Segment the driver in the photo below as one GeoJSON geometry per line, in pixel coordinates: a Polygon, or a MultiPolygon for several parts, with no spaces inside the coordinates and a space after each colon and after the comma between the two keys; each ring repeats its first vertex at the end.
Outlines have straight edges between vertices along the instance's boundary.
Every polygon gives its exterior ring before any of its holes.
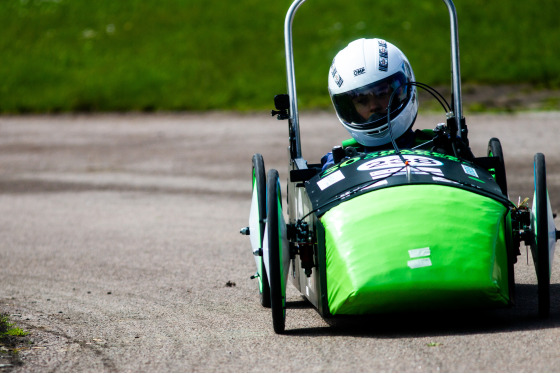
{"type": "MultiPolygon", "coordinates": [[[[407,84],[415,81],[413,72],[405,55],[394,45],[381,39],[359,39],[352,42],[335,56],[328,77],[328,89],[336,113],[341,123],[364,151],[370,152],[391,147],[391,137],[389,131],[387,118],[390,98],[393,94],[390,110],[390,118],[393,137],[398,147],[409,148],[415,144],[415,134],[411,128],[415,121],[418,110],[416,87],[407,84]]],[[[322,158],[323,171],[334,163],[331,152],[322,158]]]]}

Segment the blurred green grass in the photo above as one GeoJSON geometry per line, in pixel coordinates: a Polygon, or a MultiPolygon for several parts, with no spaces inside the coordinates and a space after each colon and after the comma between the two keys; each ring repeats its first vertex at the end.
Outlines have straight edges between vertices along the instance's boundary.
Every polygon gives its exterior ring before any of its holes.
{"type": "MultiPolygon", "coordinates": [[[[271,108],[273,95],[286,91],[283,34],[284,17],[291,1],[221,0],[3,0],[0,4],[0,113],[91,111],[259,110],[271,108]]],[[[449,19],[446,7],[441,0],[379,0],[375,1],[309,0],[297,12],[294,23],[295,61],[300,108],[324,108],[330,105],[326,87],[326,76],[333,56],[351,40],[361,37],[381,37],[398,45],[409,57],[418,81],[434,85],[448,85],[450,77],[449,19]]],[[[455,0],[458,12],[463,82],[475,84],[529,84],[537,88],[560,88],[560,66],[556,45],[560,37],[556,11],[560,2],[555,0],[513,2],[502,0],[455,0]]]]}

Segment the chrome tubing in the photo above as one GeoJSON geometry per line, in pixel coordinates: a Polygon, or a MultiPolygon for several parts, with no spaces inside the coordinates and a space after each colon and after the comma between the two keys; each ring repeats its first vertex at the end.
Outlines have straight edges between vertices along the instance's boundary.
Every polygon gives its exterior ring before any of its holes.
{"type": "MultiPolygon", "coordinates": [[[[299,121],[293,53],[292,25],[294,16],[297,10],[306,0],[295,0],[290,7],[286,15],[284,27],[285,52],[287,75],[287,85],[290,102],[290,120],[295,140],[295,148],[294,152],[297,158],[301,157],[301,146],[299,125],[299,121]]],[[[459,48],[458,25],[456,9],[452,0],[442,0],[447,6],[450,17],[451,45],[452,85],[454,115],[457,125],[459,135],[463,136],[461,121],[463,116],[462,111],[461,80],[460,69],[459,48]]]]}
{"type": "Polygon", "coordinates": [[[458,132],[462,138],[462,131],[461,120],[463,116],[462,111],[461,84],[459,51],[458,23],[456,10],[452,0],[443,0],[448,7],[450,18],[451,42],[451,54],[452,76],[453,107],[458,132]]]}
{"type": "Polygon", "coordinates": [[[301,147],[297,101],[296,87],[294,66],[293,51],[292,26],[293,20],[295,13],[301,4],[307,0],[295,0],[290,7],[286,15],[284,27],[285,51],[287,75],[287,85],[290,104],[290,118],[289,118],[293,132],[295,149],[293,151],[297,159],[301,157],[301,147]]]}

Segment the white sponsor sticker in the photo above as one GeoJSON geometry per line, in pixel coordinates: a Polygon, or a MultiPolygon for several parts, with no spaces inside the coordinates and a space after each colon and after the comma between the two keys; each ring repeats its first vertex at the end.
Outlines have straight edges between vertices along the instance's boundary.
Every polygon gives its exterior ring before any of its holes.
{"type": "Polygon", "coordinates": [[[330,174],[317,182],[317,184],[321,190],[325,190],[325,189],[342,180],[345,178],[341,171],[339,170],[335,172],[331,174],[330,174]]]}
{"type": "Polygon", "coordinates": [[[441,169],[428,167],[419,167],[415,169],[417,169],[420,171],[424,172],[427,174],[429,174],[439,176],[443,176],[443,173],[441,169]]]}
{"type": "Polygon", "coordinates": [[[432,266],[431,260],[429,256],[431,255],[431,251],[429,247],[422,248],[412,249],[408,251],[410,259],[407,263],[408,267],[412,269],[420,268],[425,267],[432,266]]]}
{"type": "Polygon", "coordinates": [[[467,175],[470,175],[474,177],[478,178],[478,175],[475,169],[469,166],[462,164],[464,171],[467,175]]]}
{"type": "Polygon", "coordinates": [[[370,185],[363,189],[363,190],[367,190],[389,184],[387,180],[381,180],[381,181],[374,183],[370,185]]]}
{"type": "Polygon", "coordinates": [[[458,182],[447,179],[446,178],[433,176],[433,178],[431,178],[435,181],[442,182],[452,183],[455,184],[459,184],[458,182]]]}
{"type": "Polygon", "coordinates": [[[372,178],[373,179],[379,179],[386,178],[392,175],[393,174],[398,174],[399,172],[404,173],[404,171],[402,167],[397,167],[395,168],[388,168],[380,170],[373,171],[369,174],[372,178]]]}
{"type": "Polygon", "coordinates": [[[424,247],[426,248],[413,249],[408,251],[409,253],[410,258],[412,258],[425,257],[430,256],[431,252],[429,247],[424,247]]]}
{"type": "Polygon", "coordinates": [[[419,268],[432,266],[432,264],[430,258],[421,258],[417,259],[411,260],[407,263],[409,267],[409,268],[414,269],[419,268]]]}
{"type": "MultiPolygon", "coordinates": [[[[389,177],[393,175],[402,175],[407,173],[407,169],[402,167],[394,167],[374,171],[370,172],[370,176],[374,179],[381,179],[389,177]]],[[[439,168],[421,167],[415,167],[413,168],[408,168],[409,173],[413,175],[426,175],[443,176],[443,172],[439,168]]]]}

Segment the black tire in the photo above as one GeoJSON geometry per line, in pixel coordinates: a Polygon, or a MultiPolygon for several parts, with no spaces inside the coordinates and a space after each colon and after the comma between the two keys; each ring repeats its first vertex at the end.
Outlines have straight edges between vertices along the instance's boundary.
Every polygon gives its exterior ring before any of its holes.
{"type": "Polygon", "coordinates": [[[283,275],[281,226],[280,214],[282,214],[280,185],[278,172],[272,168],[267,175],[267,225],[269,260],[270,294],[272,317],[274,331],[279,334],[284,332],[285,328],[285,287],[283,275]]]}
{"type": "Polygon", "coordinates": [[[499,139],[495,138],[490,138],[488,145],[488,157],[497,157],[499,160],[499,164],[497,168],[492,171],[496,182],[505,196],[508,196],[507,184],[505,164],[504,159],[502,148],[499,139]]]}
{"type": "MultiPolygon", "coordinates": [[[[494,170],[490,170],[496,182],[505,196],[508,196],[507,182],[505,164],[501,143],[498,138],[491,138],[488,143],[487,155],[490,157],[498,157],[498,166],[494,170]]],[[[516,261],[516,254],[508,252],[508,280],[510,291],[509,293],[511,302],[513,303],[515,299],[515,286],[514,265],[516,261]]]]}
{"type": "Polygon", "coordinates": [[[549,256],[548,233],[548,209],[546,179],[546,173],[545,158],[542,153],[537,153],[534,158],[534,174],[535,192],[533,204],[533,213],[532,226],[534,237],[534,242],[531,248],[537,276],[538,288],[538,306],[539,316],[545,318],[549,316],[550,308],[550,269],[549,256]]]}
{"type": "MultiPolygon", "coordinates": [[[[260,248],[263,248],[263,246],[266,218],[266,178],[264,162],[263,158],[261,154],[254,154],[252,160],[252,167],[253,193],[257,193],[257,197],[259,216],[259,230],[260,248]]],[[[270,307],[270,289],[266,269],[264,263],[263,257],[261,254],[259,265],[257,269],[259,285],[260,302],[263,307],[270,307]]]]}

